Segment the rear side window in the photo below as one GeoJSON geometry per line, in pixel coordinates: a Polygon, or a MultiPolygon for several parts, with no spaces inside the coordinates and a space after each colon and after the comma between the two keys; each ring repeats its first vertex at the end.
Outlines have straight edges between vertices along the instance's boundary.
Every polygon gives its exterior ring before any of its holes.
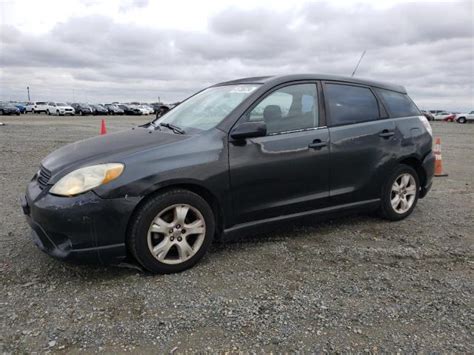
{"type": "Polygon", "coordinates": [[[351,124],[379,119],[379,110],[378,103],[374,95],[370,89],[363,87],[338,84],[325,84],[324,93],[328,107],[332,126],[338,125],[351,124]]]}
{"type": "Polygon", "coordinates": [[[391,117],[398,117],[419,116],[420,112],[416,106],[413,102],[408,96],[408,95],[388,90],[378,89],[378,90],[389,112],[391,117]]]}

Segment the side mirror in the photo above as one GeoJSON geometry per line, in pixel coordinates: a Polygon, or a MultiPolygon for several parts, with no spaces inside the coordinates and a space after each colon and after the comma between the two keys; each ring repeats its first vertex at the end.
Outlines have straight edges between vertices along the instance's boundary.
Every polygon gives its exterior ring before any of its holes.
{"type": "Polygon", "coordinates": [[[231,131],[230,136],[234,139],[239,140],[247,138],[261,137],[266,135],[267,131],[266,124],[263,122],[245,122],[240,124],[231,131]]]}

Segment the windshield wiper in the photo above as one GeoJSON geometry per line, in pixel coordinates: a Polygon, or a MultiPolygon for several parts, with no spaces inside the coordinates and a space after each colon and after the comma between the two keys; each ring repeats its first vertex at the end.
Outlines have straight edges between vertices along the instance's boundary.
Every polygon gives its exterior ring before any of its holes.
{"type": "Polygon", "coordinates": [[[171,129],[174,133],[181,134],[185,134],[185,131],[181,128],[177,126],[170,123],[160,123],[160,127],[161,126],[171,129]]]}

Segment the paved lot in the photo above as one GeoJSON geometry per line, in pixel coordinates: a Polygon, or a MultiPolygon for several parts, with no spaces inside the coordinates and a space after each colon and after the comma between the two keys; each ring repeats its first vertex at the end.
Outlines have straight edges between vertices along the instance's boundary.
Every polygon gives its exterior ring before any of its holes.
{"type": "MultiPolygon", "coordinates": [[[[65,352],[95,351],[116,352],[131,351],[148,353],[196,351],[200,350],[227,351],[237,350],[397,352],[474,352],[473,316],[474,166],[474,124],[433,123],[435,135],[442,137],[444,165],[450,177],[437,179],[429,196],[420,201],[412,217],[400,222],[390,223],[368,215],[351,216],[320,223],[308,221],[213,247],[210,253],[193,269],[180,274],[161,276],[150,276],[133,269],[95,266],[72,266],[54,260],[40,252],[29,239],[29,230],[18,205],[18,199],[42,158],[49,152],[67,143],[98,134],[100,126],[99,118],[54,118],[28,115],[19,117],[0,117],[7,125],[0,128],[0,204],[1,352],[65,352]]],[[[148,120],[142,117],[111,117],[106,120],[111,132],[148,120]]]]}

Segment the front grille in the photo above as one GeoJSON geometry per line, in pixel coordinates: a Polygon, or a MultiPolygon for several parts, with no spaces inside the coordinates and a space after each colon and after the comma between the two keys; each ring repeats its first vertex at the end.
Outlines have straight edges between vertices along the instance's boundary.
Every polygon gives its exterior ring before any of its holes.
{"type": "Polygon", "coordinates": [[[41,189],[44,189],[48,183],[51,176],[51,172],[42,166],[41,165],[38,175],[37,180],[39,185],[41,189]]]}

